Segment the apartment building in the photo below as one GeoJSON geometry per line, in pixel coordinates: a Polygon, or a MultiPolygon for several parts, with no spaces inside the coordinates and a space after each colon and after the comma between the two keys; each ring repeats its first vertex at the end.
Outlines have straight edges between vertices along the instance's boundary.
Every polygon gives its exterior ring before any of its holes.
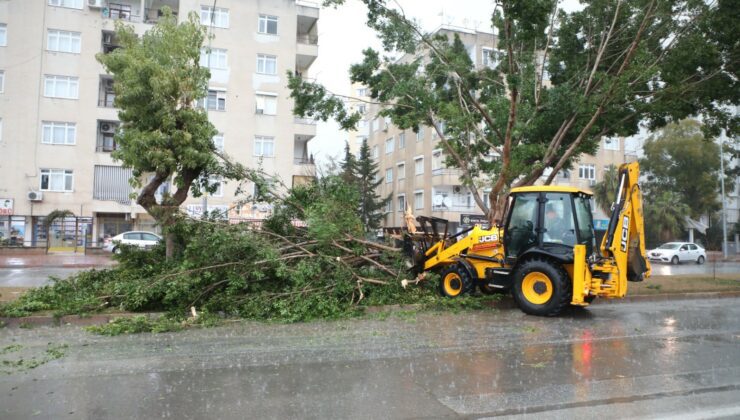
{"type": "MultiPolygon", "coordinates": [[[[408,130],[400,130],[388,120],[377,116],[380,109],[377,105],[367,105],[361,94],[366,94],[362,86],[352,85],[352,91],[359,99],[349,102],[352,109],[361,111],[366,116],[353,137],[355,143],[367,137],[373,157],[379,164],[379,175],[383,180],[378,190],[382,197],[391,196],[385,211],[384,227],[395,227],[404,225],[403,213],[408,204],[415,215],[440,217],[450,221],[450,229],[454,231],[461,227],[461,221],[467,215],[483,216],[483,212],[477,206],[471,192],[460,182],[461,170],[444,166],[446,158],[436,130],[431,127],[421,127],[418,133],[408,130]]],[[[604,172],[609,165],[617,165],[637,157],[626,154],[624,138],[603,138],[597,153],[593,156],[583,154],[571,170],[560,171],[552,184],[574,186],[588,190],[597,182],[602,181],[604,172]]],[[[496,57],[501,56],[497,49],[496,37],[489,33],[444,26],[437,30],[449,36],[459,35],[476,67],[497,66],[496,57]]],[[[606,226],[608,219],[599,208],[594,208],[594,216],[597,229],[606,226]]],[[[480,190],[486,201],[488,189],[480,190]]],[[[543,183],[549,174],[545,174],[537,183],[543,183]]]]}
{"type": "Polygon", "coordinates": [[[358,155],[362,142],[368,139],[370,121],[367,120],[364,116],[368,114],[368,110],[369,106],[372,102],[367,88],[363,85],[359,83],[353,83],[351,87],[351,93],[350,97],[347,101],[347,106],[350,112],[358,112],[363,117],[358,123],[357,129],[348,132],[348,143],[351,153],[358,155]]]}
{"type": "MultiPolygon", "coordinates": [[[[154,222],[131,197],[130,172],[111,158],[118,121],[111,80],[94,56],[117,49],[113,23],[119,20],[131,25],[142,35],[162,16],[162,7],[169,6],[181,21],[194,11],[213,34],[210,53],[202,51],[201,64],[210,67],[212,75],[207,96],[200,103],[219,132],[213,139],[215,146],[245,165],[256,167],[259,163],[265,171],[279,175],[287,186],[312,179],[316,172],[306,144],[316,135],[315,122],[294,118],[286,78],[288,70],[306,75],[318,54],[318,4],[299,0],[8,0],[0,2],[0,238],[30,246],[43,246],[46,240],[42,218],[55,209],[71,210],[77,217],[72,227],[57,228],[49,242],[75,239],[75,246],[97,242],[101,238],[132,229],[155,230],[154,222]]],[[[270,213],[269,205],[234,206],[236,184],[223,181],[216,192],[207,197],[208,211],[221,210],[231,218],[261,219],[270,213]]],[[[202,213],[204,200],[191,198],[183,206],[192,216],[202,213]]]]}

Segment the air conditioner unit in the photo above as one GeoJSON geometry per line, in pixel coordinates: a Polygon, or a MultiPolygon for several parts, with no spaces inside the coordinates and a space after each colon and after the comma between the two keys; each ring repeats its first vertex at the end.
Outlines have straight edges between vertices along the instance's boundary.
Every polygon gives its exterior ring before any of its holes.
{"type": "Polygon", "coordinates": [[[88,6],[91,8],[99,8],[97,9],[104,7],[104,0],[88,0],[88,6]]]}
{"type": "Polygon", "coordinates": [[[116,129],[115,125],[111,123],[101,123],[101,132],[104,133],[115,133],[115,129],[116,129]]]}
{"type": "Polygon", "coordinates": [[[42,201],[43,197],[43,196],[42,192],[38,191],[30,191],[27,193],[27,197],[29,201],[42,201]]]}
{"type": "Polygon", "coordinates": [[[458,194],[460,194],[462,191],[462,187],[458,185],[454,186],[453,187],[453,193],[458,194]]]}

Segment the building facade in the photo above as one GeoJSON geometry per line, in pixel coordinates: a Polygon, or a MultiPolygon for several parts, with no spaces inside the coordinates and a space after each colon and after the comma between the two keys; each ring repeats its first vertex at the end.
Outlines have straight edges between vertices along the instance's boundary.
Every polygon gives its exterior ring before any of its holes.
{"type": "MultiPolygon", "coordinates": [[[[181,22],[195,12],[213,35],[209,50],[202,50],[201,65],[209,67],[212,74],[207,97],[200,102],[219,133],[213,140],[217,148],[241,163],[255,168],[259,163],[266,172],[277,174],[287,186],[314,178],[315,169],[306,144],[316,135],[315,122],[294,118],[286,78],[287,71],[306,75],[318,54],[318,4],[296,0],[219,0],[215,9],[211,0],[7,0],[0,3],[0,192],[0,238],[29,246],[40,246],[47,240],[41,226],[44,216],[56,209],[70,210],[77,218],[71,233],[69,226],[57,231],[49,241],[75,237],[76,245],[93,243],[126,230],[155,230],[154,222],[131,197],[130,172],[110,157],[116,146],[114,138],[118,123],[111,80],[94,56],[117,49],[113,23],[120,19],[143,35],[162,15],[162,8],[169,6],[181,22]]],[[[208,210],[221,210],[232,218],[260,219],[270,213],[269,205],[234,206],[236,185],[221,182],[217,192],[206,197],[208,210]]],[[[182,207],[194,216],[203,211],[203,199],[190,198],[182,207]]]]}

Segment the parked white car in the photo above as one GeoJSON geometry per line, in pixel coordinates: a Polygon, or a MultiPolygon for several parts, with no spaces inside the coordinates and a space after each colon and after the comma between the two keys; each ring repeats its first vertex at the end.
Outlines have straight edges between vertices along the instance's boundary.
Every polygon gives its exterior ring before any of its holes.
{"type": "Polygon", "coordinates": [[[104,248],[107,251],[116,253],[120,251],[118,247],[120,244],[133,245],[143,249],[151,248],[159,243],[163,239],[160,236],[150,232],[140,231],[131,231],[122,233],[110,239],[105,241],[104,248]]]}
{"type": "Polygon", "coordinates": [[[694,262],[698,264],[703,264],[706,260],[706,251],[701,247],[693,243],[683,242],[669,242],[647,252],[649,260],[677,264],[684,262],[694,262]]]}

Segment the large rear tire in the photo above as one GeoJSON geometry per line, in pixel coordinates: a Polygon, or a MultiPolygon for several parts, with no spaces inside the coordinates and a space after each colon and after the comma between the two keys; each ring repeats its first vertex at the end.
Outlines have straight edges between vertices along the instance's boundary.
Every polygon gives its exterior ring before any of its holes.
{"type": "Polygon", "coordinates": [[[535,256],[518,267],[514,275],[513,296],[520,309],[528,314],[540,316],[556,316],[570,303],[572,295],[572,284],[566,272],[560,264],[535,256]]]}
{"type": "Polygon", "coordinates": [[[473,280],[465,269],[457,264],[449,266],[442,271],[439,286],[439,291],[442,296],[447,297],[457,297],[463,294],[471,292],[474,287],[473,280]]]}

